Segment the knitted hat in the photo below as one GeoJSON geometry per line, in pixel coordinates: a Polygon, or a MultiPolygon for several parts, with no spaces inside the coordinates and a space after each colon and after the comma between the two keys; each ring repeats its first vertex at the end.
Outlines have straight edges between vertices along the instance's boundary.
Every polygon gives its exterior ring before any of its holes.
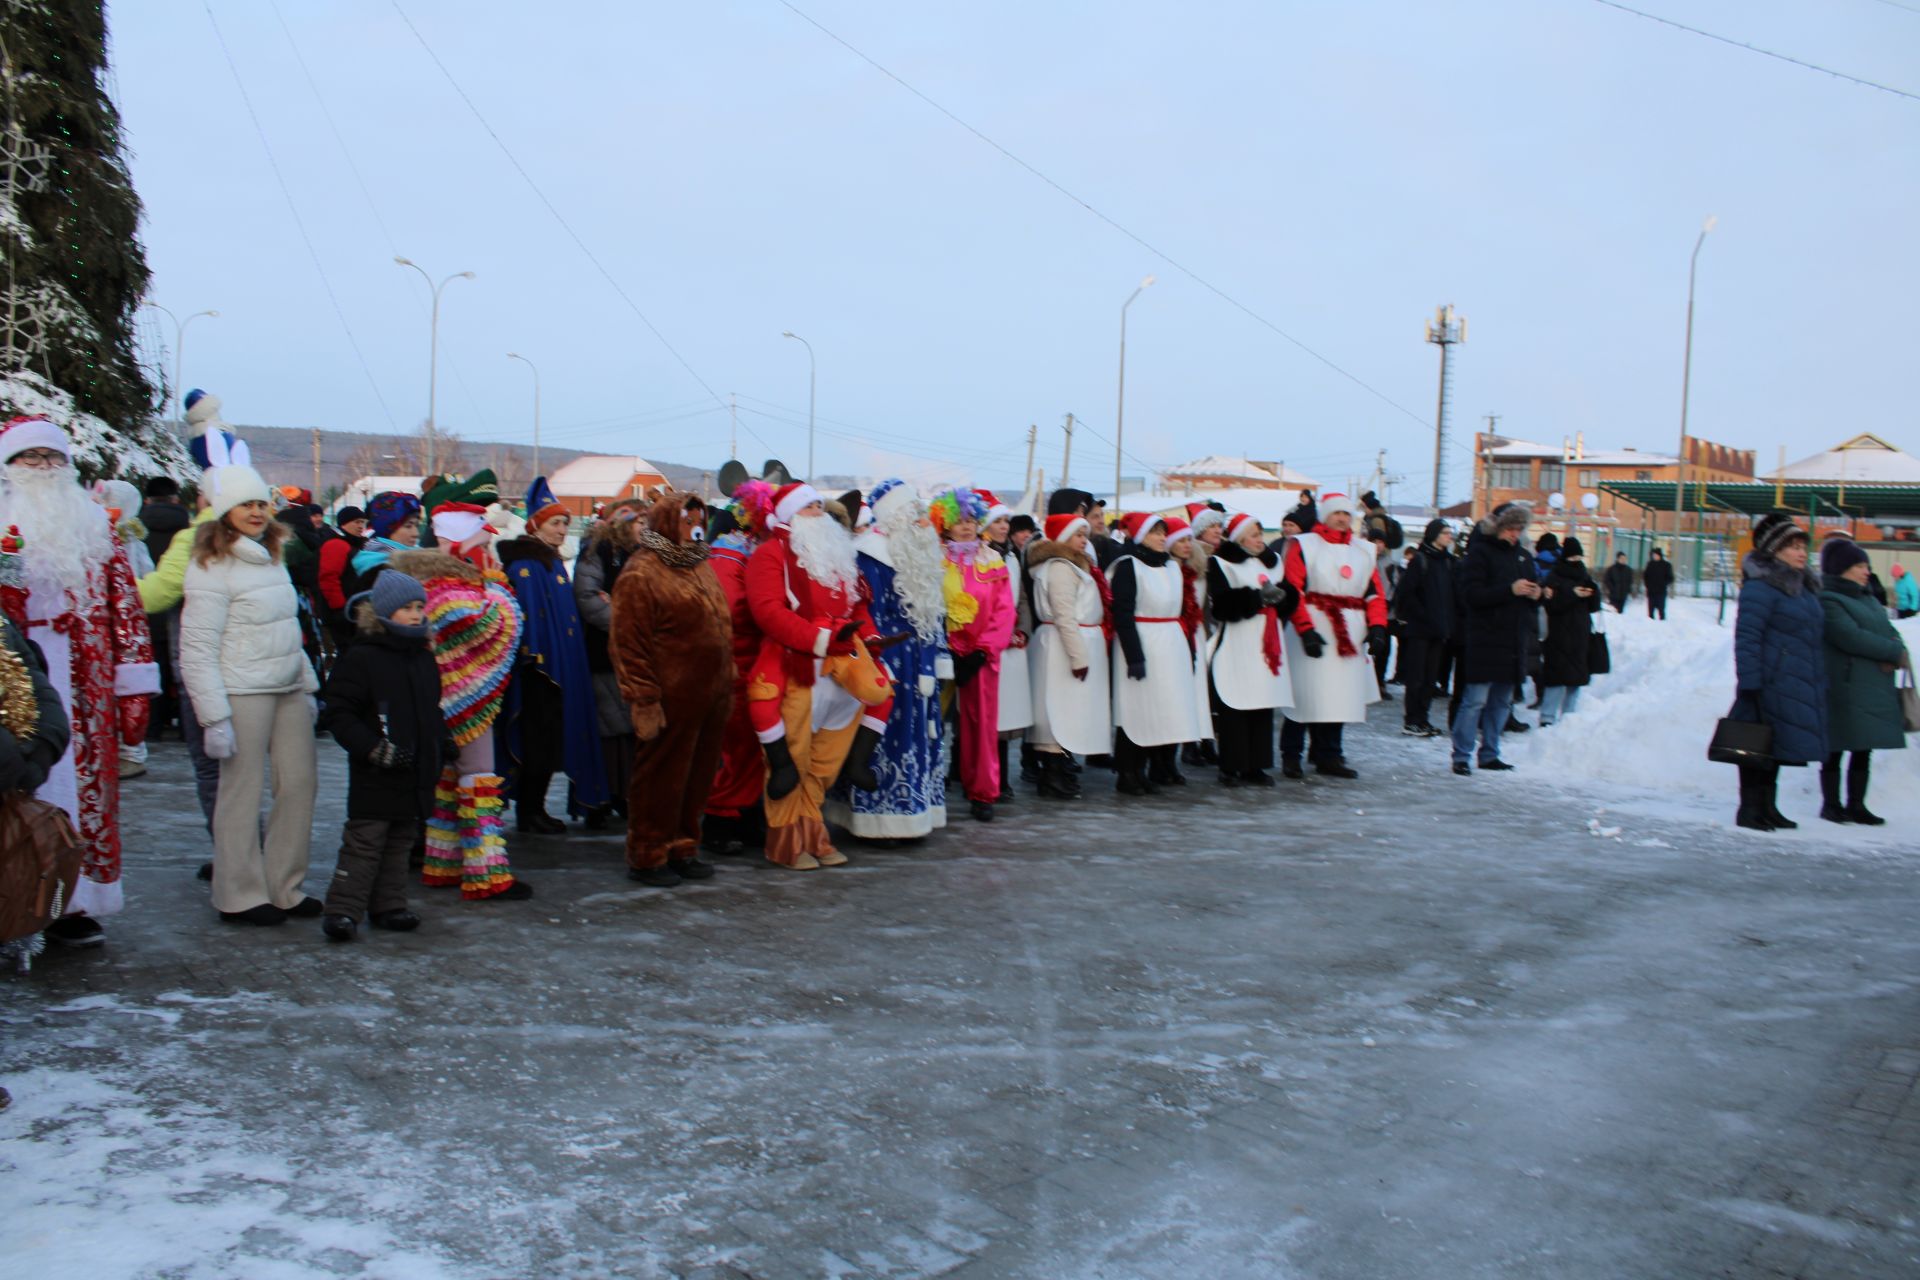
{"type": "Polygon", "coordinates": [[[1260,521],[1246,512],[1232,514],[1225,523],[1225,536],[1229,541],[1237,542],[1248,533],[1261,531],[1260,521]]]}
{"type": "Polygon", "coordinates": [[[1054,513],[1046,518],[1045,535],[1049,541],[1064,542],[1081,533],[1090,532],[1090,527],[1086,518],[1069,513],[1054,513]]]}
{"type": "Polygon", "coordinates": [[[1438,537],[1450,528],[1448,522],[1438,517],[1428,522],[1423,535],[1422,544],[1430,546],[1435,545],[1438,537]]]}
{"type": "Polygon", "coordinates": [[[1868,554],[1849,538],[1836,538],[1828,540],[1822,548],[1820,555],[1820,566],[1822,574],[1839,577],[1856,564],[1870,563],[1868,554]]]}
{"type": "Polygon", "coordinates": [[[397,491],[385,491],[376,495],[369,504],[367,515],[372,533],[378,537],[389,538],[397,527],[407,521],[418,517],[422,509],[420,500],[413,495],[397,491]]]}
{"type": "Polygon", "coordinates": [[[10,462],[19,454],[31,449],[48,449],[58,452],[71,462],[71,444],[65,432],[44,417],[23,416],[10,419],[0,431],[0,462],[10,462]]]}
{"type": "Polygon", "coordinates": [[[392,569],[382,569],[370,589],[355,599],[365,598],[370,602],[377,617],[388,620],[399,609],[410,604],[426,604],[426,592],[424,587],[417,579],[392,569]]]}
{"type": "Polygon", "coordinates": [[[349,505],[340,508],[335,515],[334,522],[336,528],[341,528],[357,520],[365,520],[369,518],[367,512],[356,506],[349,505]]]}
{"type": "Polygon", "coordinates": [[[202,495],[207,498],[214,519],[218,520],[241,504],[254,501],[270,502],[270,490],[263,478],[250,466],[230,465],[211,468],[203,476],[201,484],[202,495]]]}
{"type": "Polygon", "coordinates": [[[1330,493],[1323,496],[1318,503],[1318,509],[1322,520],[1333,514],[1344,512],[1351,516],[1358,516],[1359,506],[1352,498],[1340,493],[1330,493]]]}
{"type": "Polygon", "coordinates": [[[1577,537],[1570,536],[1560,544],[1563,557],[1568,558],[1576,558],[1584,556],[1584,549],[1577,537]]]}
{"type": "Polygon", "coordinates": [[[1753,527],[1754,551],[1764,557],[1774,557],[1796,539],[1806,540],[1808,536],[1790,517],[1778,512],[1762,515],[1753,527]]]}
{"type": "Polygon", "coordinates": [[[473,503],[447,502],[434,507],[431,517],[435,538],[450,546],[458,546],[482,531],[486,526],[486,508],[473,503]]]}
{"type": "Polygon", "coordinates": [[[1544,533],[1534,542],[1536,552],[1545,551],[1558,551],[1561,545],[1558,536],[1550,530],[1544,533]]]}
{"type": "Polygon", "coordinates": [[[774,491],[770,523],[777,528],[788,527],[801,510],[815,503],[823,503],[822,495],[811,485],[804,482],[791,482],[781,486],[774,491]]]}
{"type": "Polygon", "coordinates": [[[526,523],[529,529],[535,529],[554,517],[568,514],[566,507],[556,498],[546,479],[543,475],[535,478],[527,493],[526,502],[526,523]]]}
{"type": "Polygon", "coordinates": [[[1165,525],[1165,520],[1160,516],[1144,512],[1130,512],[1121,516],[1119,523],[1130,541],[1138,543],[1155,525],[1165,525]]]}

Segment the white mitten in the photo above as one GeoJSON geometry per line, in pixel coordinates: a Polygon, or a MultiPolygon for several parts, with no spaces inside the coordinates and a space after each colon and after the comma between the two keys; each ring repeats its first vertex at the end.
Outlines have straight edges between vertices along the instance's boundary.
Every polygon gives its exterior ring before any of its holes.
{"type": "Polygon", "coordinates": [[[224,760],[233,756],[236,746],[232,723],[230,719],[203,727],[203,752],[209,758],[215,760],[224,760]]]}

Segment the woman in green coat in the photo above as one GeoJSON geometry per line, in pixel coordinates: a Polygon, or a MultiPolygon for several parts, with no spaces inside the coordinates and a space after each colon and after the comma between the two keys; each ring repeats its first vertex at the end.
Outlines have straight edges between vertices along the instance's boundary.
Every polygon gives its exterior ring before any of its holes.
{"type": "Polygon", "coordinates": [[[1822,767],[1823,820],[1879,826],[1885,822],[1864,806],[1869,782],[1869,754],[1873,750],[1905,747],[1904,723],[1893,676],[1906,657],[1905,647],[1882,606],[1869,594],[1867,584],[1870,572],[1868,555],[1849,539],[1832,538],[1822,550],[1824,634],[1829,710],[1829,753],[1822,767]],[[1851,751],[1845,805],[1840,800],[1841,756],[1851,751]]]}

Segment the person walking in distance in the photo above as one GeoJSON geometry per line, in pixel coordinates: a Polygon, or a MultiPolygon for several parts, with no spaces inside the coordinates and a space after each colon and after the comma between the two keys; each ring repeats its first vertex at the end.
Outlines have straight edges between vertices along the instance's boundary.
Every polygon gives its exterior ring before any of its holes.
{"type": "Polygon", "coordinates": [[[1674,581],[1674,570],[1661,551],[1656,548],[1649,552],[1648,560],[1642,572],[1642,584],[1646,594],[1648,613],[1650,617],[1665,621],[1667,614],[1667,597],[1674,581]]]}
{"type": "Polygon", "coordinates": [[[1623,613],[1634,586],[1634,573],[1624,552],[1616,554],[1614,562],[1606,571],[1604,577],[1607,599],[1617,613],[1623,613]]]}

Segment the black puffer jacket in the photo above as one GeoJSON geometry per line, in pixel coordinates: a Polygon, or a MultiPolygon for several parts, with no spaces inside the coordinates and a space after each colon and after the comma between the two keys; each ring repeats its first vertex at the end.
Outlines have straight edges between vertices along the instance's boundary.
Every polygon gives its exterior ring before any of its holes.
{"type": "Polygon", "coordinates": [[[1253,557],[1238,543],[1222,542],[1208,563],[1207,582],[1209,607],[1216,621],[1224,624],[1253,618],[1262,608],[1260,593],[1256,588],[1230,585],[1226,575],[1213,561],[1217,560],[1238,565],[1255,558],[1268,571],[1272,585],[1281,588],[1283,595],[1277,607],[1277,616],[1283,620],[1291,618],[1298,607],[1298,592],[1285,578],[1278,549],[1271,545],[1257,557],[1253,557]]]}
{"type": "Polygon", "coordinates": [[[1556,563],[1545,584],[1554,593],[1543,605],[1547,615],[1547,634],[1543,649],[1544,664],[1541,682],[1544,686],[1586,686],[1590,680],[1589,652],[1592,615],[1602,609],[1602,597],[1583,561],[1563,559],[1556,563]],[[1578,588],[1589,588],[1593,594],[1583,598],[1576,593],[1578,588]]]}
{"type": "Polygon", "coordinates": [[[1401,575],[1392,602],[1394,616],[1412,633],[1443,642],[1453,634],[1457,612],[1456,605],[1455,560],[1452,554],[1429,543],[1423,543],[1401,575]]]}
{"type": "Polygon", "coordinates": [[[318,723],[349,753],[348,818],[353,819],[403,820],[426,817],[431,811],[434,788],[444,760],[456,753],[441,714],[439,670],[425,638],[408,638],[392,633],[371,616],[371,609],[360,605],[359,640],[338,659],[320,695],[322,708],[318,723]],[[414,755],[411,769],[380,769],[368,758],[384,736],[414,755]]]}
{"type": "Polygon", "coordinates": [[[1537,635],[1537,601],[1513,593],[1514,582],[1535,580],[1536,570],[1533,556],[1523,547],[1503,541],[1484,520],[1473,533],[1456,581],[1464,612],[1463,647],[1459,678],[1466,683],[1523,683],[1529,635],[1537,635]]]}

